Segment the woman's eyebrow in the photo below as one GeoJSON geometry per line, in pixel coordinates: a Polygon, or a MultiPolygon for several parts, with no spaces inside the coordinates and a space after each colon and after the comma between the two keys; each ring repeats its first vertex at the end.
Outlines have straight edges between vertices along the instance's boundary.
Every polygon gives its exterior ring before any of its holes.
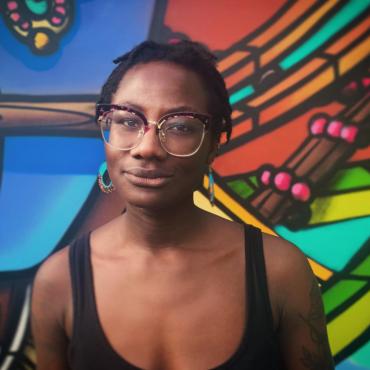
{"type": "MultiPolygon", "coordinates": [[[[189,105],[178,105],[180,106],[175,106],[170,108],[164,109],[162,115],[181,112],[191,112],[198,113],[198,110],[193,107],[189,105]]],[[[123,105],[143,113],[146,111],[144,107],[134,103],[132,103],[128,101],[124,101],[117,105],[123,105]]]]}

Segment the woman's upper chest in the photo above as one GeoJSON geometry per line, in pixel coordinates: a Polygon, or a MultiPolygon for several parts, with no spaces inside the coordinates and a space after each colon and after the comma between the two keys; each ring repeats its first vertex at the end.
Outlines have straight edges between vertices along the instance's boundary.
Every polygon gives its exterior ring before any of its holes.
{"type": "Polygon", "coordinates": [[[115,264],[92,260],[95,300],[99,320],[105,336],[113,349],[122,357],[141,368],[155,368],[155,363],[161,368],[210,368],[227,360],[237,348],[243,335],[246,318],[246,294],[245,263],[244,252],[236,252],[209,258],[202,256],[195,256],[187,261],[178,261],[175,256],[168,255],[157,261],[119,261],[115,264]]]}

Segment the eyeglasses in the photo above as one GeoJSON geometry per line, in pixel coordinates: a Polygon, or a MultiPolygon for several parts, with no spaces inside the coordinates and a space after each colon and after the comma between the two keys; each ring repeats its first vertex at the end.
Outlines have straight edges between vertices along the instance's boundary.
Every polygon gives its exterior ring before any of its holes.
{"type": "Polygon", "coordinates": [[[168,153],[174,156],[181,157],[188,157],[194,155],[202,145],[206,132],[209,128],[211,116],[190,112],[179,112],[167,114],[163,116],[157,121],[150,121],[140,112],[125,106],[109,104],[98,104],[96,108],[96,117],[101,130],[102,136],[105,142],[112,147],[121,150],[128,151],[138,146],[149,129],[149,125],[154,125],[162,148],[168,153]]]}

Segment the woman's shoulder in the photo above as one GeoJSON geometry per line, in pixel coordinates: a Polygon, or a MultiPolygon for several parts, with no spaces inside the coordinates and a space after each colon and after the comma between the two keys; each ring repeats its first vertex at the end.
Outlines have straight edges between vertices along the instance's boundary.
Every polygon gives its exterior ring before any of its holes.
{"type": "Polygon", "coordinates": [[[35,276],[33,284],[33,291],[39,291],[45,298],[49,297],[58,300],[58,297],[62,298],[68,290],[70,285],[69,268],[69,252],[70,246],[68,245],[49,256],[39,267],[35,276]]]}
{"type": "Polygon", "coordinates": [[[282,278],[287,275],[290,276],[298,269],[302,268],[302,266],[308,266],[308,262],[306,257],[300,249],[292,243],[280,237],[264,233],[263,234],[263,247],[266,267],[282,278]]]}

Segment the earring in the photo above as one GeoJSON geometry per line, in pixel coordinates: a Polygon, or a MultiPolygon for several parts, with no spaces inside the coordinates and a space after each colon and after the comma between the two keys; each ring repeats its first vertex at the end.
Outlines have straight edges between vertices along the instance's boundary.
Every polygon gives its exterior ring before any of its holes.
{"type": "Polygon", "coordinates": [[[214,197],[215,199],[214,191],[214,181],[213,172],[211,166],[209,166],[208,175],[208,180],[209,178],[208,185],[208,190],[209,200],[212,206],[214,206],[214,197]]]}
{"type": "Polygon", "coordinates": [[[100,165],[99,169],[98,178],[98,184],[102,192],[108,194],[114,191],[115,189],[113,184],[110,178],[109,179],[109,174],[107,169],[107,165],[105,161],[100,165]],[[106,183],[104,179],[105,179],[108,178],[109,182],[110,183],[106,183]]]}

